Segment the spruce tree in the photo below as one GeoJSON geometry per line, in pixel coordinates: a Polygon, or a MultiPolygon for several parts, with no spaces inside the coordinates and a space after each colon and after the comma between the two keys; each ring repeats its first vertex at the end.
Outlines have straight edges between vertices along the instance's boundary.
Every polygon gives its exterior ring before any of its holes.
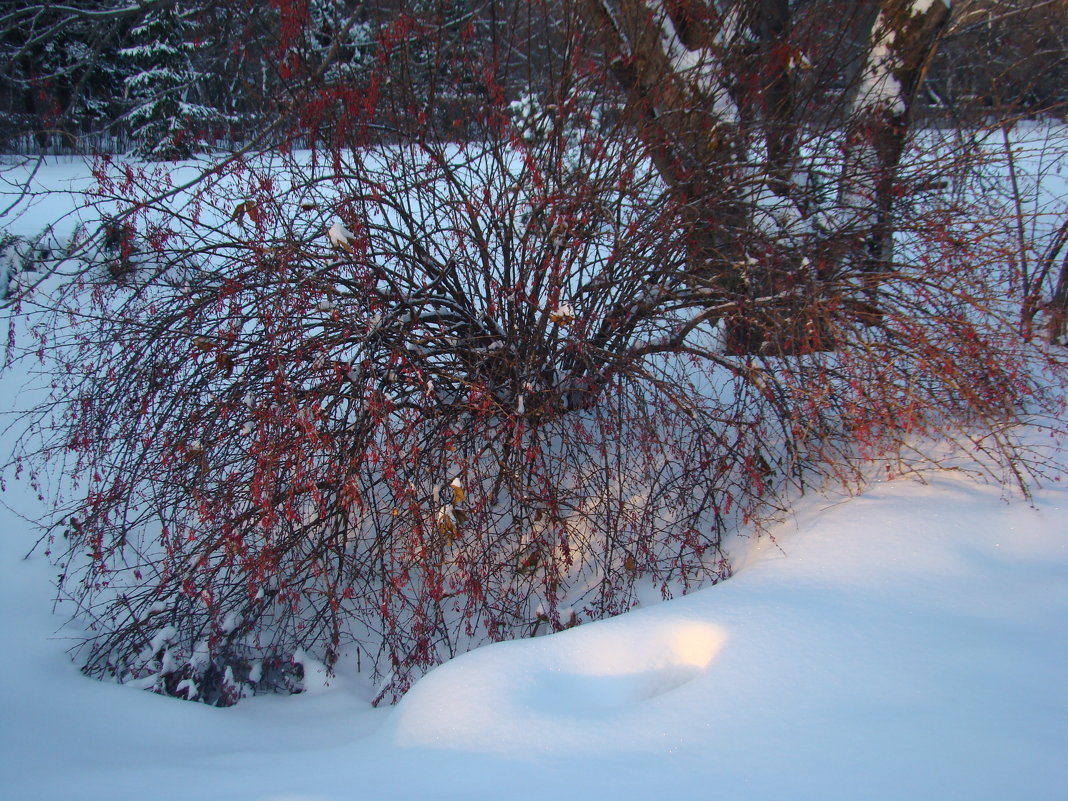
{"type": "Polygon", "coordinates": [[[122,49],[121,54],[130,64],[131,72],[125,81],[126,98],[132,105],[126,116],[136,143],[135,153],[143,158],[162,161],[188,158],[203,149],[212,128],[226,120],[215,108],[201,102],[201,80],[193,59],[198,43],[197,10],[178,3],[151,11],[130,32],[130,45],[122,49]]]}

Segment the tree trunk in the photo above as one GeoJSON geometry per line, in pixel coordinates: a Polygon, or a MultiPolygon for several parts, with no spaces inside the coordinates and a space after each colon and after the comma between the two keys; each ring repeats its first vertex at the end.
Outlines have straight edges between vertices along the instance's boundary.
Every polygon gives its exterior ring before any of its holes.
{"type": "Polygon", "coordinates": [[[866,41],[864,67],[846,110],[848,138],[829,243],[802,242],[786,229],[767,231],[768,207],[797,219],[807,214],[799,178],[805,165],[796,134],[809,122],[797,102],[795,72],[804,56],[791,42],[792,21],[789,0],[767,0],[723,6],[703,0],[580,0],[599,29],[605,54],[627,97],[626,110],[679,211],[686,237],[688,271],[677,280],[712,304],[725,306],[726,351],[737,354],[789,355],[834,348],[835,315],[845,311],[853,321],[878,322],[877,278],[870,281],[864,298],[832,298],[825,289],[842,264],[811,267],[817,254],[835,253],[835,259],[875,275],[889,267],[896,171],[909,129],[913,99],[949,10],[942,0],[882,0],[866,41]]]}

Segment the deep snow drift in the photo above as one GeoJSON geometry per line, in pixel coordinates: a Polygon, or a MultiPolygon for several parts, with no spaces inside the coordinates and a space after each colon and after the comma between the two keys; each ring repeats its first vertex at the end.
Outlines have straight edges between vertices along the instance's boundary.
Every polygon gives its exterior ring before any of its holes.
{"type": "Polygon", "coordinates": [[[0,558],[4,652],[0,681],[5,799],[207,799],[293,801],[450,798],[703,799],[1062,799],[1068,782],[1068,684],[1068,492],[1060,488],[1039,491],[1034,507],[959,473],[931,473],[925,485],[905,480],[886,483],[831,509],[815,498],[806,502],[797,520],[748,545],[746,564],[732,580],[677,600],[548,637],[484,647],[430,672],[393,710],[371,710],[361,691],[342,680],[304,696],[251,698],[230,709],[216,709],[84,679],[63,655],[62,619],[49,614],[50,565],[41,557],[21,560],[35,538],[28,524],[6,511],[0,558]]]}

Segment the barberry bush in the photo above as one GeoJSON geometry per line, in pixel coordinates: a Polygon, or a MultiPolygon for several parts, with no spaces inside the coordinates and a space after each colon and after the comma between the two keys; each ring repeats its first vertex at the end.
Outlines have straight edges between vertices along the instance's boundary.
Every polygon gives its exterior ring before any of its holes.
{"type": "Polygon", "coordinates": [[[806,488],[847,487],[938,461],[936,444],[954,436],[972,463],[1024,488],[1043,464],[1013,442],[1016,421],[1057,411],[1047,376],[1059,368],[1056,349],[1034,347],[1021,324],[1013,199],[969,200],[1000,174],[977,136],[913,129],[919,81],[945,19],[943,4],[885,1],[860,28],[792,16],[789,4],[619,3],[490,4],[513,18],[415,12],[392,17],[378,29],[377,68],[324,85],[322,64],[311,72],[279,144],[184,172],[99,158],[91,204],[107,217],[96,240],[79,251],[77,278],[37,297],[53,314],[35,328],[35,350],[54,370],[53,395],[24,444],[36,473],[64,476],[50,546],[62,570],[61,590],[90,630],[78,653],[87,673],[224,706],[253,691],[298,691],[308,664],[357,664],[376,678],[375,702],[394,700],[429,667],[482,642],[546,633],[631,609],[648,590],[666,597],[730,575],[727,533],[777,514],[806,488]],[[541,80],[508,81],[508,61],[517,51],[544,68],[541,80]],[[465,46],[477,24],[493,25],[502,46],[486,54],[465,46]],[[847,86],[828,65],[846,66],[860,60],[847,86]]]}

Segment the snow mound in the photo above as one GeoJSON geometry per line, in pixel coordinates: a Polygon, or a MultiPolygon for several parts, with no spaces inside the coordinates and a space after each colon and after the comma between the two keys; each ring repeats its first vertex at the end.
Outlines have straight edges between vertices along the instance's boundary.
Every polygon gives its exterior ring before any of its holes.
{"type": "Polygon", "coordinates": [[[0,599],[9,611],[0,634],[11,657],[0,662],[0,763],[7,798],[44,801],[133,799],[229,801],[314,801],[575,798],[584,801],[729,798],[739,801],[981,801],[999,799],[1062,801],[1068,781],[1068,687],[1062,678],[1068,655],[1068,494],[1060,487],[1039,491],[1032,506],[958,473],[940,473],[923,484],[902,480],[878,484],[860,497],[832,506],[815,497],[804,502],[796,520],[751,543],[735,578],[692,595],[550,636],[486,646],[431,671],[393,710],[373,709],[352,682],[333,681],[301,696],[252,698],[223,711],[82,678],[64,656],[59,620],[48,615],[49,568],[43,559],[20,560],[35,535],[10,513],[0,515],[9,535],[0,542],[0,599]]]}
{"type": "Polygon", "coordinates": [[[561,744],[572,740],[585,723],[599,727],[608,718],[638,714],[644,705],[681,689],[706,672],[727,637],[724,628],[664,613],[639,613],[542,638],[493,645],[459,657],[431,672],[409,692],[397,707],[390,733],[398,745],[465,745],[495,751],[529,747],[547,740],[561,744]]]}

